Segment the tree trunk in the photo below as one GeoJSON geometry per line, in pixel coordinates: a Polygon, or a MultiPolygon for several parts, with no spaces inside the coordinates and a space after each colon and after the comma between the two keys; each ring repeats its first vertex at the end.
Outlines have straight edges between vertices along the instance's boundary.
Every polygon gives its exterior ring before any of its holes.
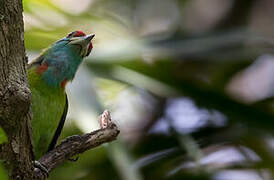
{"type": "Polygon", "coordinates": [[[0,158],[4,161],[4,165],[7,167],[10,179],[32,179],[33,168],[32,167],[32,149],[30,125],[31,115],[30,103],[31,101],[31,94],[28,85],[26,70],[27,59],[25,55],[24,42],[24,32],[22,11],[23,11],[21,0],[0,0],[0,124],[6,133],[9,142],[1,145],[0,150],[0,158]]]}

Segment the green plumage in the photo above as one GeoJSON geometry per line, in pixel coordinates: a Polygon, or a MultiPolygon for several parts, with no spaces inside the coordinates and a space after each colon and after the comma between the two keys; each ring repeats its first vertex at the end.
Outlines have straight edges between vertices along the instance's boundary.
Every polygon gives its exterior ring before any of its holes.
{"type": "Polygon", "coordinates": [[[55,130],[57,129],[60,119],[64,111],[66,100],[65,93],[64,89],[59,86],[54,88],[48,85],[41,76],[37,74],[35,65],[28,69],[28,75],[30,87],[32,94],[32,106],[33,118],[32,122],[33,134],[34,149],[35,157],[38,158],[47,151],[50,143],[53,138],[55,130]]]}
{"type": "Polygon", "coordinates": [[[41,54],[38,58],[34,59],[28,66],[27,72],[31,91],[32,93],[32,109],[33,115],[32,124],[34,148],[35,159],[39,159],[46,152],[53,149],[61,133],[66,117],[68,107],[68,103],[65,91],[65,85],[67,81],[72,81],[75,74],[84,57],[88,56],[91,52],[92,46],[91,40],[95,35],[90,35],[86,36],[82,31],[74,31],[64,38],[58,41],[41,54]]]}

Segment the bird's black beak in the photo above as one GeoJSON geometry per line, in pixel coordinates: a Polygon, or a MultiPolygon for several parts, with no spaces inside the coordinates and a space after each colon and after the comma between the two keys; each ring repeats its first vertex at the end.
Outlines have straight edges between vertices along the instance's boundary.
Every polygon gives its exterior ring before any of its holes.
{"type": "Polygon", "coordinates": [[[87,46],[93,38],[94,38],[95,34],[90,34],[90,35],[78,37],[75,37],[70,40],[73,40],[68,43],[70,44],[74,44],[81,45],[83,47],[87,46]]]}
{"type": "Polygon", "coordinates": [[[95,34],[92,34],[85,36],[85,40],[89,42],[94,38],[95,34]]]}

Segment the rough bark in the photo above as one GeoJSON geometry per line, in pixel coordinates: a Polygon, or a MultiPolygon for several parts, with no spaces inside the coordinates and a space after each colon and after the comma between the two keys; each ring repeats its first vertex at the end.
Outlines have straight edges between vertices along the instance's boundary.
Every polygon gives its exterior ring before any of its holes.
{"type": "Polygon", "coordinates": [[[31,112],[30,107],[31,97],[27,79],[25,67],[27,63],[24,46],[24,36],[22,10],[22,0],[0,0],[0,124],[6,133],[9,142],[1,145],[0,154],[0,158],[3,159],[5,164],[9,171],[10,179],[31,179],[33,170],[31,161],[32,157],[32,152],[30,129],[31,112]]]}

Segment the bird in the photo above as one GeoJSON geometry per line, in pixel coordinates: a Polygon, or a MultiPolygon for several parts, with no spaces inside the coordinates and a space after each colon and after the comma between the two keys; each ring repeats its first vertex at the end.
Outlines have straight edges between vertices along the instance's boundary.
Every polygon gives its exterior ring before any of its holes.
{"type": "Polygon", "coordinates": [[[63,128],[66,118],[68,110],[68,99],[66,93],[66,84],[73,80],[79,66],[85,57],[89,56],[93,48],[93,45],[91,41],[94,38],[95,34],[91,34],[87,35],[83,32],[78,30],[70,33],[67,36],[56,42],[48,48],[43,51],[39,56],[31,61],[27,66],[27,72],[32,98],[31,102],[33,115],[32,122],[32,138],[34,149],[34,159],[38,159],[47,152],[52,150],[55,146],[63,128]]]}

